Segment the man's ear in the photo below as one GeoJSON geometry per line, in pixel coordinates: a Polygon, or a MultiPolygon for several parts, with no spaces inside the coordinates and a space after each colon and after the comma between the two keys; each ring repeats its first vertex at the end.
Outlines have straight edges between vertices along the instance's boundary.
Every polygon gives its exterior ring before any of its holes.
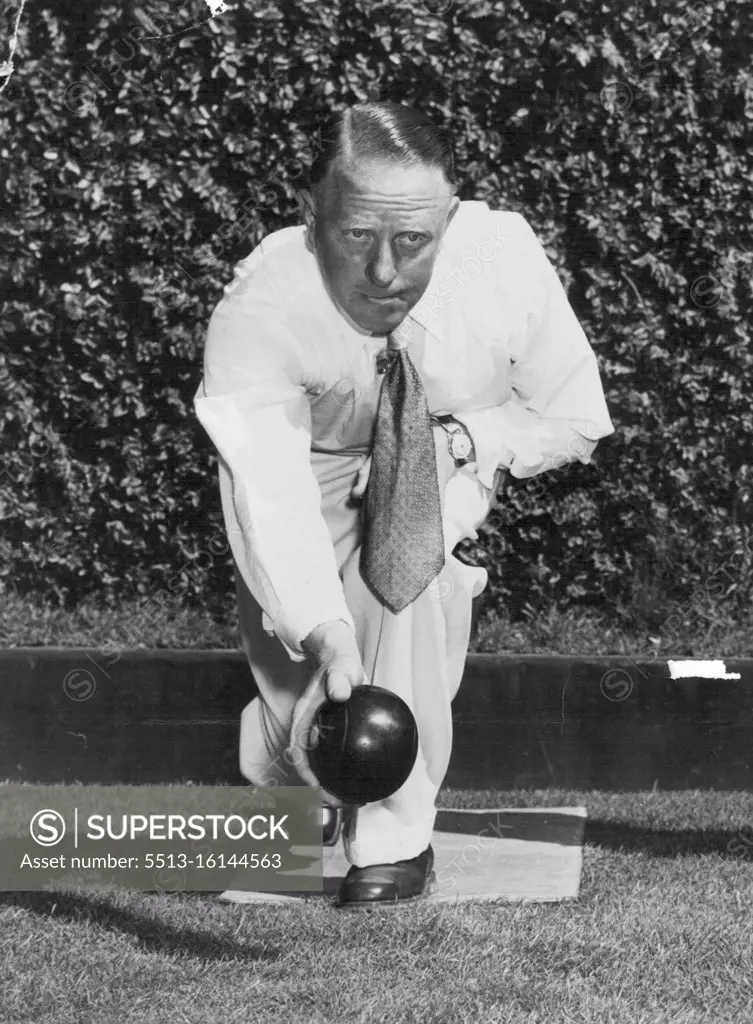
{"type": "Polygon", "coordinates": [[[459,209],[460,201],[458,196],[454,195],[451,201],[445,225],[445,231],[448,228],[458,209],[459,209]]]}
{"type": "Polygon", "coordinates": [[[300,213],[304,223],[305,229],[305,241],[307,247],[312,254],[315,250],[315,241],[314,234],[316,217],[314,196],[309,189],[301,189],[297,195],[300,213]]]}

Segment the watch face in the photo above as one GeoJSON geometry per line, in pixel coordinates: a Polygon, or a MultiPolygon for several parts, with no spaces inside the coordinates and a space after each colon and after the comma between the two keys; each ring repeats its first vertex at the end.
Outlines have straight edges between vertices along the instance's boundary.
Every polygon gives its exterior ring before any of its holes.
{"type": "Polygon", "coordinates": [[[472,445],[470,440],[466,434],[461,433],[452,436],[452,454],[455,459],[466,459],[469,455],[472,449],[472,445]]]}

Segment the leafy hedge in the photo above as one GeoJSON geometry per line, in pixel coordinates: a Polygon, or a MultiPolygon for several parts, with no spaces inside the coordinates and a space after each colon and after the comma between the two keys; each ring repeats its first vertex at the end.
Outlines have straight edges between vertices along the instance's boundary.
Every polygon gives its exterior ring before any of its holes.
{"type": "MultiPolygon", "coordinates": [[[[38,0],[24,11],[13,75],[0,98],[0,149],[3,199],[0,388],[3,404],[0,575],[3,585],[70,603],[90,593],[109,599],[154,594],[170,580],[189,600],[220,596],[231,586],[227,548],[223,541],[213,453],[191,410],[208,318],[237,262],[262,236],[296,218],[296,193],[322,117],[330,105],[384,97],[423,106],[453,129],[464,197],[524,212],[548,248],[598,355],[618,433],[600,448],[595,464],[508,486],[475,554],[491,567],[493,600],[515,610],[553,600],[638,608],[655,630],[665,619],[668,601],[686,602],[726,567],[726,595],[743,607],[749,590],[753,363],[746,313],[751,307],[750,165],[746,147],[753,117],[753,85],[748,52],[753,10],[744,0],[687,4],[616,0],[582,0],[576,13],[555,2],[448,0],[254,0],[213,16],[202,0],[147,0],[142,6],[38,0]]],[[[0,14],[4,30],[13,20],[7,6],[0,14]]]]}

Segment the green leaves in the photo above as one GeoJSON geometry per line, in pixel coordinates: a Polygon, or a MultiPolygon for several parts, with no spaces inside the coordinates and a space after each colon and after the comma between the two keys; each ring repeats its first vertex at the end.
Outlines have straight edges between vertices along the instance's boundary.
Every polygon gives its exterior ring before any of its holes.
{"type": "MultiPolygon", "coordinates": [[[[545,477],[538,488],[509,481],[474,556],[490,568],[493,600],[513,611],[548,600],[619,605],[645,592],[688,594],[740,539],[729,495],[746,483],[753,440],[749,311],[753,306],[753,251],[746,216],[753,198],[747,166],[753,89],[745,40],[751,37],[753,10],[742,0],[714,0],[693,8],[588,0],[573,15],[552,0],[423,4],[414,0],[290,0],[239,5],[179,36],[199,20],[194,6],[150,5],[160,39],[123,5],[40,1],[24,9],[24,55],[0,101],[3,178],[1,345],[2,456],[0,483],[4,544],[0,581],[71,601],[88,593],[146,593],[221,525],[213,451],[193,415],[204,331],[236,263],[266,233],[296,221],[296,199],[317,127],[330,106],[378,96],[421,105],[454,133],[462,196],[523,212],[543,239],[597,353],[618,434],[598,448],[594,463],[545,477]],[[654,580],[652,566],[661,560],[673,570],[654,580]]],[[[202,600],[232,584],[227,561],[222,569],[190,585],[185,596],[202,600]]],[[[743,582],[729,599],[744,601],[743,582]]]]}

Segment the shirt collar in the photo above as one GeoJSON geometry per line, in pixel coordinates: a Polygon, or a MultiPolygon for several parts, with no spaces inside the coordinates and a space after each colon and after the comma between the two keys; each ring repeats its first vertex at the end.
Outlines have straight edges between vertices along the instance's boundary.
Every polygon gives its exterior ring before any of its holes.
{"type": "Polygon", "coordinates": [[[418,303],[411,309],[406,318],[414,321],[422,327],[426,332],[440,343],[444,342],[443,322],[444,318],[441,313],[442,305],[436,294],[437,288],[448,276],[452,270],[452,245],[448,245],[446,235],[436,259],[431,278],[425,291],[418,303]]]}
{"type": "Polygon", "coordinates": [[[424,294],[408,316],[422,326],[428,334],[441,343],[445,342],[444,325],[446,319],[442,311],[447,302],[443,302],[438,292],[443,283],[446,287],[444,293],[451,288],[449,280],[458,269],[467,253],[468,243],[473,231],[472,227],[479,217],[489,216],[489,207],[485,201],[463,201],[444,236],[437,256],[430,281],[424,294]]]}
{"type": "Polygon", "coordinates": [[[440,343],[444,341],[444,336],[442,326],[442,319],[437,308],[427,307],[425,303],[425,299],[430,293],[430,286],[422,298],[408,314],[406,319],[413,321],[422,327],[426,333],[430,335],[440,343]]]}

